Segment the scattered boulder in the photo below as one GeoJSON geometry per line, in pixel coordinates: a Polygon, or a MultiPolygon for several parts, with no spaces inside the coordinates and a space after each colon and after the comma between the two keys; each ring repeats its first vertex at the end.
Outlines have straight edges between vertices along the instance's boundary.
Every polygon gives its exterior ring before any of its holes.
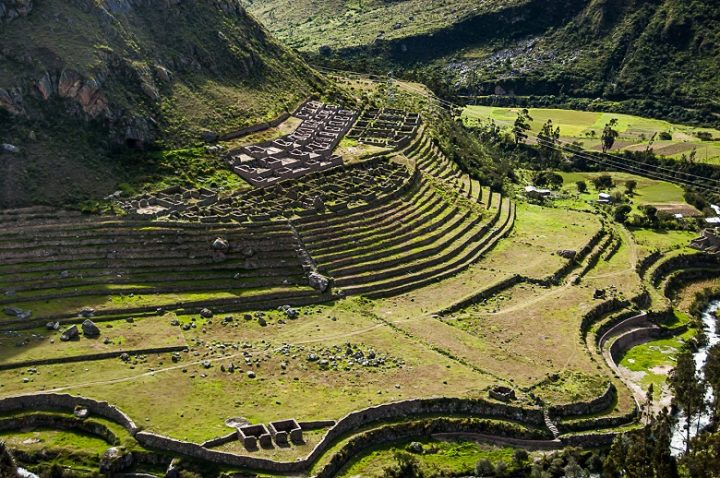
{"type": "Polygon", "coordinates": [[[205,131],[201,133],[201,140],[207,143],[213,143],[217,142],[219,138],[218,134],[212,131],[205,131]]]}
{"type": "Polygon", "coordinates": [[[29,310],[25,310],[15,307],[8,307],[4,308],[5,315],[13,316],[19,319],[24,320],[31,318],[33,312],[29,310]]]}
{"type": "Polygon", "coordinates": [[[417,442],[412,442],[408,445],[407,449],[409,452],[417,454],[422,454],[423,452],[423,447],[421,443],[417,442]]]}
{"type": "Polygon", "coordinates": [[[79,337],[79,331],[77,325],[72,325],[72,326],[65,330],[60,337],[61,341],[69,341],[75,339],[79,337]]]}
{"type": "Polygon", "coordinates": [[[206,318],[211,318],[213,317],[213,313],[210,309],[206,308],[204,308],[200,310],[200,313],[201,317],[206,318]]]}
{"type": "Polygon", "coordinates": [[[11,144],[4,143],[0,146],[0,150],[3,152],[9,153],[16,154],[20,153],[20,149],[18,147],[11,144]]]}
{"type": "Polygon", "coordinates": [[[298,318],[300,314],[298,310],[293,308],[289,305],[284,305],[278,308],[279,310],[284,312],[289,319],[294,320],[298,318]]]}
{"type": "Polygon", "coordinates": [[[55,321],[56,322],[48,322],[46,325],[46,329],[51,331],[55,331],[59,330],[60,325],[59,322],[55,321]]]}
{"type": "Polygon", "coordinates": [[[79,314],[81,317],[88,318],[94,317],[95,311],[95,309],[91,307],[84,307],[79,314]]]}
{"type": "Polygon", "coordinates": [[[122,353],[120,356],[121,361],[126,362],[128,362],[130,359],[130,357],[128,353],[122,353]]]}
{"type": "Polygon", "coordinates": [[[557,250],[556,254],[561,257],[572,260],[577,256],[577,251],[571,250],[557,250]]]}
{"type": "Polygon", "coordinates": [[[79,405],[75,407],[74,412],[75,417],[79,418],[80,419],[86,419],[89,415],[89,410],[86,408],[79,405]]]}
{"type": "Polygon", "coordinates": [[[127,470],[133,465],[133,455],[123,447],[112,447],[106,450],[101,459],[99,467],[100,467],[100,472],[108,475],[127,470]]]}
{"type": "Polygon", "coordinates": [[[604,289],[595,289],[593,297],[595,298],[593,299],[604,299],[607,295],[607,291],[604,289]]]}
{"type": "Polygon", "coordinates": [[[256,378],[256,375],[254,371],[251,370],[247,372],[247,374],[248,378],[252,379],[256,378]]]}
{"type": "Polygon", "coordinates": [[[203,360],[201,363],[204,368],[207,369],[211,368],[212,366],[211,362],[208,360],[203,360]]]}
{"type": "Polygon", "coordinates": [[[230,248],[229,242],[226,240],[222,238],[218,237],[213,241],[212,245],[212,249],[216,251],[223,252],[227,252],[230,248]]]}
{"type": "Polygon", "coordinates": [[[256,253],[254,249],[253,248],[248,246],[248,247],[243,248],[242,253],[244,257],[249,258],[253,257],[256,253]]]}
{"type": "Polygon", "coordinates": [[[82,330],[84,336],[90,338],[97,337],[101,334],[100,330],[94,322],[87,318],[82,324],[82,330]]]}
{"type": "Polygon", "coordinates": [[[319,292],[324,293],[328,289],[330,282],[328,278],[316,272],[313,272],[308,275],[309,285],[319,292]]]}

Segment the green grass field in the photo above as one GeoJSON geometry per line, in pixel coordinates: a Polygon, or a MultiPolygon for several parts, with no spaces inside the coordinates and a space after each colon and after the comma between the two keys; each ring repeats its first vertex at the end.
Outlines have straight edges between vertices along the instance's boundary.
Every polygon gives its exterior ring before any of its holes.
{"type": "MultiPolygon", "coordinates": [[[[473,474],[478,461],[485,460],[495,463],[502,461],[507,465],[509,470],[513,470],[513,448],[496,446],[464,441],[444,441],[432,439],[418,441],[423,447],[423,454],[416,453],[411,455],[416,459],[421,471],[427,476],[456,476],[473,474]]],[[[394,456],[397,450],[408,446],[410,442],[402,442],[397,444],[382,446],[372,450],[354,460],[339,476],[348,478],[353,477],[383,477],[385,468],[391,467],[395,461],[394,456]]]]}
{"type": "MultiPolygon", "coordinates": [[[[538,133],[546,122],[551,119],[555,127],[560,127],[561,139],[565,141],[580,141],[587,150],[599,150],[602,131],[605,125],[613,118],[618,119],[617,129],[620,135],[613,150],[643,151],[650,145],[650,141],[654,134],[658,134],[652,146],[654,152],[659,155],[679,160],[683,154],[689,156],[692,150],[696,148],[696,161],[712,164],[720,164],[720,131],[714,129],[690,127],[659,120],[624,114],[554,109],[531,108],[529,111],[532,118],[531,129],[533,133],[538,133]],[[698,132],[711,133],[713,141],[703,141],[697,136],[698,132]],[[659,140],[659,134],[664,132],[671,134],[672,140],[659,140]]],[[[463,119],[468,126],[492,119],[500,126],[509,128],[515,120],[519,108],[504,108],[485,106],[468,106],[463,113],[463,119]]]]}
{"type": "Polygon", "coordinates": [[[667,378],[669,372],[676,363],[676,359],[686,341],[692,338],[695,332],[691,330],[679,336],[666,339],[651,341],[637,346],[628,351],[622,359],[620,365],[638,374],[638,381],[645,390],[652,383],[655,390],[660,390],[667,378]]]}

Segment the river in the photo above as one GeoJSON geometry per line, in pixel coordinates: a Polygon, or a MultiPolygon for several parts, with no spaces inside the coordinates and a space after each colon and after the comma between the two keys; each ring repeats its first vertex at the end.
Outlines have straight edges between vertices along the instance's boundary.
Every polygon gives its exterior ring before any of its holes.
{"type": "MultiPolygon", "coordinates": [[[[720,342],[720,334],[718,334],[717,320],[714,313],[720,308],[720,300],[716,300],[711,302],[702,315],[702,323],[707,339],[707,343],[698,349],[694,354],[695,363],[700,375],[707,359],[708,350],[711,346],[720,342]]],[[[680,455],[685,451],[686,425],[686,418],[681,412],[678,416],[678,420],[673,430],[673,434],[671,444],[671,449],[674,456],[680,455]]],[[[709,423],[710,416],[706,414],[699,418],[699,427],[701,429],[709,423]]],[[[694,421],[691,427],[691,437],[697,433],[698,427],[698,421],[694,421]]],[[[706,398],[712,400],[712,391],[709,386],[708,394],[706,398]]]]}

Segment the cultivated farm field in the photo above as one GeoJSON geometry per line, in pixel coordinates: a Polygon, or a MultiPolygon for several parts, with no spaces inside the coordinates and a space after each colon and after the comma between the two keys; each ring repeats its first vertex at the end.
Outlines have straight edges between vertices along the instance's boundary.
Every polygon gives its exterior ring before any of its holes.
{"type": "MultiPolygon", "coordinates": [[[[530,124],[532,133],[537,134],[548,120],[552,120],[554,127],[560,127],[561,140],[570,142],[579,141],[586,150],[601,151],[600,140],[604,126],[615,117],[618,121],[617,129],[620,134],[613,149],[615,151],[643,151],[650,147],[657,155],[680,160],[683,155],[689,156],[692,150],[696,148],[696,162],[706,162],[710,164],[720,164],[720,131],[708,128],[699,128],[671,123],[666,121],[624,114],[558,109],[528,108],[533,120],[530,124]],[[698,133],[711,134],[712,140],[704,141],[698,137],[698,133]],[[671,135],[672,139],[660,139],[661,132],[671,135]],[[656,135],[652,146],[649,142],[656,135]]],[[[488,106],[468,106],[463,112],[463,118],[466,124],[471,125],[490,120],[507,129],[511,127],[520,109],[488,106]]]]}

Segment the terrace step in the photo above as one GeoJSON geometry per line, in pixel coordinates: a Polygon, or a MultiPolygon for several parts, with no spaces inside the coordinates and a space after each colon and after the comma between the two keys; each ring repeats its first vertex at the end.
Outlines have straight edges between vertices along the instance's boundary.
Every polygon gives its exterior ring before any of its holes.
{"type": "Polygon", "coordinates": [[[342,245],[329,248],[320,246],[314,249],[316,258],[320,261],[327,263],[333,262],[345,257],[356,255],[364,255],[374,250],[387,248],[412,239],[412,237],[429,232],[440,226],[443,220],[455,216],[460,212],[457,207],[453,208],[445,201],[438,200],[430,210],[418,211],[405,221],[385,227],[374,229],[362,234],[349,235],[342,245]]]}
{"type": "MultiPolygon", "coordinates": [[[[389,288],[403,285],[409,281],[425,279],[436,274],[449,267],[451,268],[458,264],[472,252],[479,252],[500,230],[496,222],[501,218],[501,214],[496,214],[490,223],[485,224],[480,230],[474,232],[474,239],[463,242],[457,241],[450,247],[438,250],[436,254],[417,263],[407,263],[391,269],[377,272],[373,274],[361,275],[350,278],[336,280],[336,285],[343,288],[347,293],[355,294],[368,292],[378,289],[389,288]]],[[[503,215],[506,222],[510,215],[503,215]]],[[[503,210],[507,212],[507,208],[503,210]]]]}
{"type": "Polygon", "coordinates": [[[454,260],[447,262],[442,262],[426,269],[408,273],[405,276],[343,288],[343,292],[347,295],[361,295],[371,298],[379,298],[397,295],[429,285],[433,283],[453,276],[469,267],[491,249],[512,230],[514,224],[515,206],[508,200],[508,206],[507,215],[503,215],[503,225],[492,229],[483,240],[467,249],[454,260]]]}
{"type": "MultiPolygon", "coordinates": [[[[451,234],[465,224],[469,217],[469,213],[461,214],[459,210],[455,208],[441,218],[422,228],[412,228],[404,234],[386,242],[382,242],[362,250],[354,254],[350,251],[343,254],[334,255],[334,259],[317,257],[327,269],[335,272],[346,270],[350,266],[367,263],[406,252],[408,247],[418,248],[434,243],[440,237],[446,234],[451,234]],[[448,223],[443,219],[452,218],[448,223]]],[[[468,228],[477,223],[469,222],[468,228]]],[[[476,221],[480,220],[479,216],[476,221]]]]}

